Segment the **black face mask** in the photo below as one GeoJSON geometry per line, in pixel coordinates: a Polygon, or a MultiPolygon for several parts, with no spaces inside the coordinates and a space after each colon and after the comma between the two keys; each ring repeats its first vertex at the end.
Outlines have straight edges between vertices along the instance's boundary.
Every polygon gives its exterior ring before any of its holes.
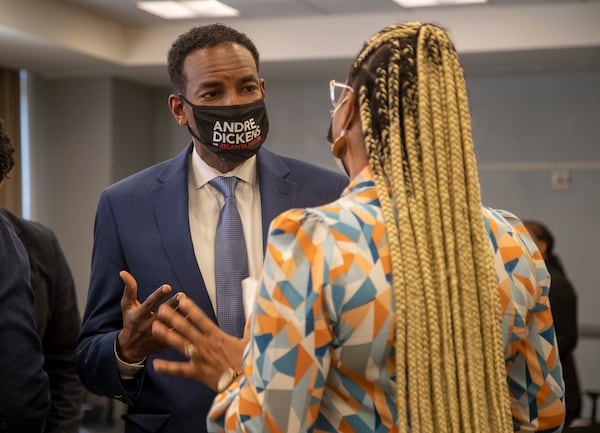
{"type": "Polygon", "coordinates": [[[242,105],[224,106],[202,106],[193,104],[180,94],[181,98],[192,107],[195,121],[200,136],[196,135],[192,129],[188,126],[189,133],[209,150],[225,160],[233,162],[241,162],[256,154],[267,136],[269,124],[265,105],[263,99],[256,102],[242,105]]]}

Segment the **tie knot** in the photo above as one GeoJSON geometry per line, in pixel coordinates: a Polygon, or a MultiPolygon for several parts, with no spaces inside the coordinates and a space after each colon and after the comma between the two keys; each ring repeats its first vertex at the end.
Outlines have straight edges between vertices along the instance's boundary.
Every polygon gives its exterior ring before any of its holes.
{"type": "Polygon", "coordinates": [[[238,180],[238,178],[234,176],[222,177],[224,176],[220,176],[212,179],[209,183],[214,187],[226,198],[235,197],[235,190],[238,180]]]}

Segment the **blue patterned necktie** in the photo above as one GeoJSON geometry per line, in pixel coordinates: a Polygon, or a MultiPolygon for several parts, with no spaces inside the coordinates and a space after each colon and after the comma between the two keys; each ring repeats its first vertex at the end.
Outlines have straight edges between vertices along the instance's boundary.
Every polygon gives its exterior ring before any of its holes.
{"type": "Polygon", "coordinates": [[[245,321],[241,281],[249,276],[247,253],[243,229],[235,198],[235,189],[238,181],[238,177],[217,177],[208,182],[224,196],[225,202],[221,211],[216,231],[215,246],[215,269],[217,304],[217,315],[219,326],[226,332],[239,338],[243,337],[245,321]]]}

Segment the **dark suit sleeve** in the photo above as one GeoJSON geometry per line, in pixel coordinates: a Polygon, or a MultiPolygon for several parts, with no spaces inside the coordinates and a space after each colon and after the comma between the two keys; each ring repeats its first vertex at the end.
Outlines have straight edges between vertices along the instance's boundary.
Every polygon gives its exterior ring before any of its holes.
{"type": "Polygon", "coordinates": [[[43,359],[40,342],[35,329],[34,306],[33,292],[30,285],[30,273],[27,255],[23,246],[5,218],[0,215],[0,343],[3,347],[0,351],[0,432],[38,432],[42,430],[49,406],[48,378],[43,369],[43,359]]]}
{"type": "Polygon", "coordinates": [[[144,369],[132,380],[122,381],[118,369],[114,349],[115,341],[118,333],[122,328],[123,321],[120,303],[123,292],[123,283],[118,274],[122,269],[128,269],[120,243],[113,214],[107,194],[104,192],[101,196],[97,210],[94,228],[94,240],[91,273],[86,310],[84,315],[75,356],[77,372],[84,385],[93,393],[114,398],[133,404],[139,394],[144,374],[144,369]]]}
{"type": "Polygon", "coordinates": [[[555,267],[549,267],[551,277],[550,292],[549,296],[554,324],[556,331],[561,360],[572,353],[576,347],[578,338],[577,309],[577,297],[573,287],[563,271],[555,267]]]}
{"type": "Polygon", "coordinates": [[[47,422],[46,433],[77,433],[79,429],[81,406],[84,394],[84,389],[76,373],[73,357],[80,328],[80,320],[73,278],[64,255],[54,234],[48,229],[47,234],[47,247],[44,251],[45,256],[43,263],[47,266],[49,317],[45,334],[42,341],[45,358],[45,369],[50,379],[51,407],[47,422]]]}
{"type": "Polygon", "coordinates": [[[341,177],[339,180],[338,186],[337,191],[338,189],[338,197],[342,195],[343,192],[348,185],[349,183],[349,179],[345,177],[341,177]]]}

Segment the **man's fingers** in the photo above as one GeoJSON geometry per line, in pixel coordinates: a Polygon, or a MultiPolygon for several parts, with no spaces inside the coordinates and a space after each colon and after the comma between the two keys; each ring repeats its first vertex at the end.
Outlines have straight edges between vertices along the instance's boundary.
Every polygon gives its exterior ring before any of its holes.
{"type": "Polygon", "coordinates": [[[156,309],[172,290],[171,286],[167,284],[164,284],[158,288],[151,293],[141,305],[141,307],[147,314],[151,314],[152,311],[156,309]]]}
{"type": "MultiPolygon", "coordinates": [[[[122,270],[119,274],[125,286],[121,304],[130,305],[139,305],[138,296],[138,287],[137,282],[133,276],[129,272],[122,270]]],[[[149,315],[166,297],[172,290],[171,286],[167,284],[164,284],[152,292],[141,305],[141,308],[149,315]]],[[[172,300],[173,305],[176,305],[177,301],[176,300],[172,300]]]]}
{"type": "Polygon", "coordinates": [[[124,284],[124,291],[122,299],[125,304],[130,305],[134,305],[138,303],[137,296],[137,283],[135,279],[128,271],[122,270],[119,274],[124,284]]]}

